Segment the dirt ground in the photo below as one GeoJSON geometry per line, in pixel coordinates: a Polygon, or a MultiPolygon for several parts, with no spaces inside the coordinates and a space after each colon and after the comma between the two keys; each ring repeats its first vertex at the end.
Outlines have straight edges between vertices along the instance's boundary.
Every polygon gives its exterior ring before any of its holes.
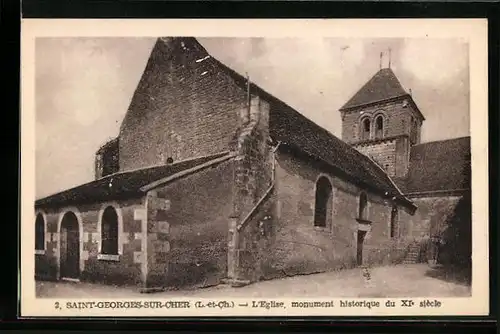
{"type": "MultiPolygon", "coordinates": [[[[194,290],[186,290],[168,291],[149,294],[150,297],[195,297],[206,298],[223,296],[230,298],[244,297],[269,298],[292,297],[330,297],[334,298],[349,297],[353,298],[360,297],[372,298],[383,297],[466,297],[471,295],[471,290],[468,284],[440,269],[432,269],[426,264],[416,264],[374,268],[370,270],[371,280],[365,280],[361,269],[353,269],[334,272],[297,276],[255,283],[244,287],[234,288],[224,285],[194,290]]],[[[56,282],[37,281],[36,286],[37,297],[48,298],[107,298],[144,297],[136,288],[111,286],[90,283],[56,282]]]]}

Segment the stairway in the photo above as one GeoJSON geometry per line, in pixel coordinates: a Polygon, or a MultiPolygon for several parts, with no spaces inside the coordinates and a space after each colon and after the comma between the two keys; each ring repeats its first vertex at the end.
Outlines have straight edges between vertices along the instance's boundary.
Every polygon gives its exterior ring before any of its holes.
{"type": "Polygon", "coordinates": [[[408,252],[404,260],[403,259],[403,264],[414,264],[418,262],[419,262],[420,247],[419,243],[415,242],[414,242],[408,246],[408,252]]]}

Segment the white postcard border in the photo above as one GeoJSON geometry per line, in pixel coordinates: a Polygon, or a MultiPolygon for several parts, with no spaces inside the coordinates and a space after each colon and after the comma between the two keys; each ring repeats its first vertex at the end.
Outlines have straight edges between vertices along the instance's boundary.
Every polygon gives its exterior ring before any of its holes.
{"type": "MultiPolygon", "coordinates": [[[[432,316],[485,315],[489,313],[488,188],[488,84],[487,21],[483,19],[395,19],[388,20],[368,19],[267,20],[114,20],[63,20],[23,19],[21,26],[21,185],[21,228],[22,234],[20,287],[21,317],[42,316],[80,316],[84,317],[101,316],[117,317],[192,316],[371,316],[425,315],[432,316]],[[194,308],[194,302],[209,300],[184,298],[174,300],[191,302],[192,308],[171,308],[167,309],[137,308],[120,309],[106,308],[79,309],[57,308],[55,303],[90,301],[83,299],[43,299],[35,297],[34,271],[34,219],[33,205],[35,197],[35,171],[34,167],[35,145],[34,44],[36,37],[75,37],[90,36],[113,37],[153,36],[244,37],[305,37],[313,34],[320,36],[359,38],[393,37],[422,38],[462,38],[468,40],[470,47],[470,122],[472,169],[473,253],[472,296],[468,298],[437,298],[442,303],[441,307],[422,308],[401,306],[401,300],[406,298],[368,299],[345,298],[333,300],[335,307],[302,308],[292,308],[290,303],[304,301],[332,301],[315,298],[298,298],[268,299],[285,303],[286,308],[242,308],[234,307],[194,308]],[[397,307],[339,307],[339,300],[364,301],[377,301],[382,304],[389,299],[398,303],[397,307]]],[[[139,299],[135,298],[120,301],[165,301],[151,294],[139,299]]],[[[233,298],[225,301],[234,304],[252,302],[252,298],[242,300],[233,298]]],[[[417,303],[428,298],[408,298],[417,303]]],[[[94,299],[95,302],[111,301],[94,299]]],[[[224,301],[222,297],[217,301],[224,301]]]]}

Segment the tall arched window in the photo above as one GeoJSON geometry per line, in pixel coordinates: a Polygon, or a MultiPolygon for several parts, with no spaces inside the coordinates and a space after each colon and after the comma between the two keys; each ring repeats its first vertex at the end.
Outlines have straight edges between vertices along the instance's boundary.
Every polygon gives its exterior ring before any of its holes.
{"type": "Polygon", "coordinates": [[[40,213],[36,216],[35,227],[35,250],[44,250],[45,248],[45,222],[42,214],[40,213]]]}
{"type": "Polygon", "coordinates": [[[332,187],[328,178],[323,176],[318,179],[316,186],[315,206],[314,219],[314,226],[319,227],[326,227],[330,225],[332,217],[332,187]]]}
{"type": "Polygon", "coordinates": [[[104,210],[101,222],[101,254],[114,255],[118,255],[118,216],[115,209],[111,205],[104,210]]]}
{"type": "Polygon", "coordinates": [[[367,220],[368,216],[367,215],[367,197],[366,193],[362,192],[360,195],[359,202],[359,209],[358,213],[359,219],[363,220],[367,220]]]}
{"type": "Polygon", "coordinates": [[[384,137],[384,120],[382,115],[378,115],[375,121],[375,138],[379,139],[384,137]]]}
{"type": "Polygon", "coordinates": [[[371,124],[370,119],[366,118],[362,121],[361,136],[361,138],[362,140],[366,140],[370,139],[370,134],[371,124]]]}

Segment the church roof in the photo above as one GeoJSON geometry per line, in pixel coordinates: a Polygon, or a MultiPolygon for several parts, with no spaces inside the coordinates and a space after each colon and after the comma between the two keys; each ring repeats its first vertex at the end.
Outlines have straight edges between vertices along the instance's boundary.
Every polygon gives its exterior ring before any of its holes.
{"type": "Polygon", "coordinates": [[[142,188],[150,185],[156,181],[182,173],[211,162],[224,161],[232,157],[227,151],[219,154],[182,161],[168,165],[158,166],[125,172],[119,172],[85,184],[60,192],[44,198],[40,199],[35,202],[35,207],[41,207],[78,204],[87,203],[92,203],[105,200],[122,199],[130,198],[136,196],[143,195],[148,191],[142,188]]]}
{"type": "Polygon", "coordinates": [[[376,102],[379,102],[409,95],[404,89],[392,70],[389,68],[384,68],[380,70],[350,99],[347,102],[340,110],[343,110],[368,104],[376,102]]]}
{"type": "Polygon", "coordinates": [[[382,168],[378,166],[375,162],[329,132],[292,109],[283,106],[280,108],[276,108],[271,114],[270,119],[271,135],[275,141],[279,141],[293,148],[297,148],[307,154],[331,166],[336,169],[338,174],[342,175],[362,186],[378,190],[382,194],[389,196],[395,196],[406,203],[405,204],[412,206],[413,204],[407,200],[382,168]]]}
{"type": "MultiPolygon", "coordinates": [[[[274,141],[280,141],[287,146],[295,148],[329,165],[348,178],[385,194],[393,196],[402,196],[401,192],[385,172],[375,162],[309,119],[281,100],[267,92],[257,85],[251,82],[250,89],[269,102],[271,106],[269,119],[270,135],[274,141]]],[[[215,62],[219,68],[229,74],[237,84],[246,89],[247,79],[243,76],[218,60],[212,57],[211,61],[215,62]]],[[[411,202],[401,197],[406,204],[413,206],[411,202]]]]}
{"type": "Polygon", "coordinates": [[[405,193],[409,194],[442,191],[453,191],[466,189],[470,189],[471,175],[471,162],[470,137],[464,137],[446,140],[430,142],[416,145],[411,148],[409,170],[407,179],[401,181],[405,193]]]}
{"type": "MultiPolygon", "coordinates": [[[[252,82],[249,88],[258,95],[269,102],[271,106],[269,118],[270,126],[270,136],[275,141],[280,141],[287,146],[297,149],[316,159],[327,164],[339,174],[367,188],[373,189],[382,194],[398,198],[407,205],[413,207],[413,203],[404,197],[398,188],[385,172],[375,162],[312,121],[279,99],[270,94],[252,82]]],[[[124,198],[143,193],[141,188],[152,182],[175,174],[217,158],[217,155],[199,160],[192,160],[176,164],[149,168],[136,171],[118,173],[65,191],[36,201],[36,206],[54,205],[103,200],[108,200],[114,198],[124,198]],[[111,179],[113,187],[108,187],[111,179]]],[[[247,84],[246,78],[213,57],[209,57],[205,61],[210,62],[233,79],[236,84],[245,89],[247,84]]],[[[199,45],[199,50],[209,56],[208,52],[192,37],[182,38],[187,41],[199,45]]]]}

